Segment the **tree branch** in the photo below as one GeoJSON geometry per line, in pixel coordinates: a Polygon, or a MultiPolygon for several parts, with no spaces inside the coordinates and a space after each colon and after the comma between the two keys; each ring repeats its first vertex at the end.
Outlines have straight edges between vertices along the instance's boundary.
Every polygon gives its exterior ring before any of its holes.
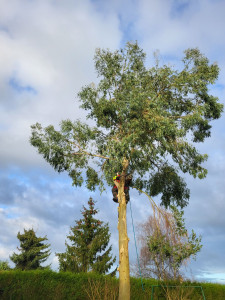
{"type": "Polygon", "coordinates": [[[98,157],[108,160],[111,158],[98,154],[93,154],[84,150],[80,145],[70,141],[67,142],[69,142],[74,145],[75,145],[75,147],[79,148],[81,152],[75,152],[71,154],[74,155],[87,155],[91,156],[98,157]]]}
{"type": "Polygon", "coordinates": [[[99,154],[94,154],[87,152],[83,150],[83,152],[75,152],[71,154],[74,155],[87,155],[91,156],[98,157],[108,160],[111,158],[107,157],[106,157],[99,154]]]}

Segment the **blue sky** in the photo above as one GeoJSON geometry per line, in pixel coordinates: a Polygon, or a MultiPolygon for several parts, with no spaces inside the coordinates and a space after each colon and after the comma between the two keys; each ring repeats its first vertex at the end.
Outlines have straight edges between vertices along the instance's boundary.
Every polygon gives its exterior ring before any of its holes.
{"type": "MultiPolygon", "coordinates": [[[[30,125],[40,121],[44,126],[52,124],[57,127],[60,121],[67,118],[85,120],[86,113],[79,109],[77,94],[81,87],[97,80],[93,62],[94,51],[98,47],[102,48],[117,49],[129,41],[137,41],[147,54],[147,64],[153,63],[153,52],[159,50],[162,62],[179,66],[184,50],[191,47],[197,47],[213,62],[218,62],[221,72],[216,86],[211,89],[212,94],[217,95],[224,104],[225,74],[225,40],[224,35],[225,21],[225,0],[159,0],[155,1],[151,0],[111,0],[107,1],[97,0],[48,0],[31,1],[27,0],[2,0],[0,4],[0,92],[0,216],[0,259],[7,259],[18,246],[17,233],[25,228],[34,228],[38,235],[47,235],[53,251],[48,263],[52,263],[52,268],[57,269],[58,263],[54,253],[64,251],[65,239],[74,220],[79,218],[82,205],[86,205],[90,195],[96,200],[100,219],[109,223],[114,254],[118,256],[117,209],[112,199],[109,186],[106,193],[90,192],[83,188],[73,188],[66,174],[57,174],[36,152],[29,144],[30,125]]],[[[185,178],[191,191],[190,203],[185,210],[186,223],[189,229],[193,229],[203,237],[203,248],[196,261],[191,263],[189,273],[199,280],[217,281],[225,283],[224,233],[225,223],[224,213],[225,209],[225,183],[224,179],[225,167],[225,137],[224,114],[220,120],[213,122],[212,136],[203,144],[198,146],[201,151],[209,154],[209,158],[205,165],[208,169],[208,177],[201,181],[189,177],[185,178]]],[[[131,198],[135,225],[145,220],[152,210],[146,198],[132,191],[131,198]]],[[[132,235],[131,220],[128,212],[128,227],[130,239],[130,262],[135,264],[135,248],[132,235]]]]}

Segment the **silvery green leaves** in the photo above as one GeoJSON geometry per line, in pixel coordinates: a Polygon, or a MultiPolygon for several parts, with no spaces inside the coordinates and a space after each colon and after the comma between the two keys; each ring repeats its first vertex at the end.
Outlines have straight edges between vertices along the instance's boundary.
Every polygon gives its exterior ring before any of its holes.
{"type": "MultiPolygon", "coordinates": [[[[86,168],[86,175],[87,179],[86,182],[87,188],[94,190],[96,185],[103,187],[101,180],[98,176],[98,173],[88,165],[96,162],[92,159],[97,156],[96,152],[93,154],[89,151],[91,147],[91,141],[95,139],[99,134],[98,129],[90,129],[88,125],[83,124],[79,121],[73,123],[69,119],[61,122],[60,130],[55,130],[54,126],[49,126],[43,129],[40,124],[32,125],[32,135],[30,140],[32,145],[38,148],[38,152],[54,167],[56,171],[60,172],[67,171],[69,175],[72,179],[75,186],[81,186],[84,181],[84,174],[83,172],[86,168]]],[[[100,153],[97,157],[101,158],[100,153]]]]}
{"type": "Polygon", "coordinates": [[[81,122],[62,121],[61,127],[57,132],[52,125],[43,129],[39,123],[32,127],[31,143],[58,172],[67,171],[72,178],[75,185],[82,185],[85,181],[87,187],[92,190],[97,186],[103,187],[105,182],[112,185],[112,178],[118,172],[122,172],[124,158],[128,163],[127,172],[133,173],[134,182],[150,193],[161,194],[163,205],[168,206],[172,200],[180,206],[186,205],[189,195],[185,182],[180,177],[180,171],[203,179],[208,171],[201,164],[207,159],[207,155],[199,153],[193,143],[202,142],[210,135],[211,126],[210,121],[219,118],[223,109],[223,105],[219,103],[217,98],[209,94],[208,86],[214,83],[218,76],[219,69],[216,64],[210,64],[207,58],[201,54],[198,49],[188,49],[185,53],[183,69],[176,70],[168,65],[162,65],[157,61],[155,65],[149,68],[145,67],[145,54],[137,43],[128,43],[123,49],[115,51],[97,49],[94,58],[96,70],[99,77],[98,84],[91,84],[84,87],[78,95],[83,109],[87,110],[89,118],[95,121],[96,127],[92,128],[81,122]],[[165,167],[173,170],[163,179],[165,167]],[[161,185],[153,178],[160,178],[161,185]]]}

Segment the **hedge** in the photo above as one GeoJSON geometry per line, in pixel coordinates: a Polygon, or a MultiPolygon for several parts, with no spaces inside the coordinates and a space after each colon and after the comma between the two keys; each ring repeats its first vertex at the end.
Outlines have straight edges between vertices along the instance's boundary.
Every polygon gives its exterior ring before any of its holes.
{"type": "MultiPolygon", "coordinates": [[[[105,276],[89,273],[81,274],[77,274],[66,272],[56,273],[58,272],[40,270],[32,271],[24,271],[15,270],[11,271],[0,271],[0,299],[5,300],[41,300],[43,299],[48,300],[52,299],[57,300],[66,299],[71,300],[75,299],[80,300],[116,300],[118,297],[118,290],[119,282],[117,278],[113,278],[109,276],[105,276]]],[[[193,282],[184,282],[181,288],[175,288],[167,289],[171,292],[176,290],[180,292],[186,292],[191,293],[191,300],[198,300],[203,299],[200,292],[200,289],[182,288],[185,286],[202,286],[206,300],[225,300],[225,285],[193,282]]],[[[151,295],[152,287],[160,284],[157,280],[151,279],[143,279],[144,291],[142,288],[141,280],[136,278],[131,278],[131,300],[139,300],[151,299],[151,295]]],[[[157,299],[164,294],[163,288],[155,288],[154,299],[157,299]]],[[[173,281],[166,285],[177,285],[173,281]]]]}

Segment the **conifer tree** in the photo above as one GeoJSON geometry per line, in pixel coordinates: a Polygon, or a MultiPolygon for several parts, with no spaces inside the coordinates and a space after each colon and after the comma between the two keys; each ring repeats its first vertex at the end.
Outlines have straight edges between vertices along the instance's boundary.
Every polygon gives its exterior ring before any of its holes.
{"type": "Polygon", "coordinates": [[[108,247],[110,236],[108,224],[105,224],[99,220],[94,218],[94,216],[98,211],[95,207],[95,203],[91,197],[88,202],[89,209],[83,206],[83,210],[81,211],[83,218],[74,222],[77,224],[69,229],[71,229],[70,233],[67,237],[71,244],[65,243],[66,247],[66,253],[57,253],[59,260],[59,271],[83,272],[87,272],[92,271],[101,274],[107,273],[114,263],[116,259],[116,257],[113,258],[111,254],[112,246],[108,247]]]}
{"type": "Polygon", "coordinates": [[[92,118],[96,125],[92,127],[77,120],[73,122],[69,120],[62,121],[59,131],[51,125],[44,128],[38,123],[32,126],[31,143],[45,159],[49,163],[59,172],[67,171],[75,186],[81,186],[86,183],[86,187],[90,190],[94,190],[97,185],[103,190],[105,184],[112,185],[114,177],[118,171],[122,178],[118,184],[119,218],[118,222],[119,240],[119,300],[130,300],[129,260],[126,215],[126,200],[124,191],[125,177],[128,173],[133,173],[133,185],[152,196],[161,195],[161,202],[166,207],[172,204],[183,207],[188,203],[190,193],[181,175],[182,171],[200,179],[206,177],[207,171],[202,165],[207,160],[207,155],[199,152],[194,143],[202,142],[211,134],[211,121],[220,117],[224,106],[219,103],[218,98],[210,94],[209,86],[215,83],[219,73],[219,68],[216,63],[210,64],[208,59],[197,49],[189,49],[185,51],[182,69],[178,70],[168,65],[160,65],[157,60],[153,67],[146,68],[145,63],[145,54],[137,43],[127,43],[124,49],[113,52],[106,50],[97,49],[95,57],[95,67],[100,80],[96,85],[92,83],[84,87],[79,94],[82,108],[88,111],[88,118],[92,118]]]}
{"type": "Polygon", "coordinates": [[[20,249],[18,246],[17,249],[22,253],[18,254],[14,252],[10,258],[15,264],[15,268],[17,269],[26,270],[33,270],[38,269],[49,268],[49,266],[43,267],[40,265],[47,260],[50,254],[50,250],[48,249],[50,245],[51,244],[48,244],[42,243],[47,240],[46,236],[42,238],[43,237],[37,237],[36,234],[33,229],[29,229],[29,230],[24,229],[24,233],[22,233],[18,232],[17,237],[19,239],[20,243],[20,249]]]}
{"type": "Polygon", "coordinates": [[[12,269],[10,267],[8,261],[4,261],[0,260],[0,271],[8,271],[12,269]]]}

